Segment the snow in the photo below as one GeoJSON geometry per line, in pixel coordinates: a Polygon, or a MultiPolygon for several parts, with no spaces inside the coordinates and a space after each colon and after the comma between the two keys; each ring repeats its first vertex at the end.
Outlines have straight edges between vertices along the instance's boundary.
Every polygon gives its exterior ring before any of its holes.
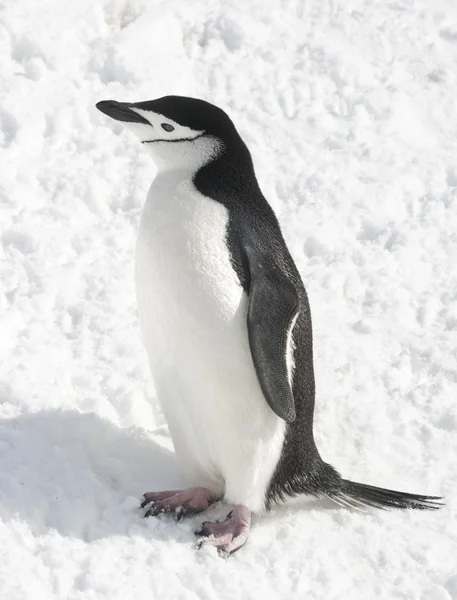
{"type": "MultiPolygon", "coordinates": [[[[457,411],[455,406],[457,361],[457,7],[454,0],[254,0],[242,3],[238,0],[78,0],[4,0],[0,14],[1,99],[0,271],[0,597],[10,600],[136,598],[185,599],[370,598],[436,600],[457,599],[457,516],[454,502],[457,479],[457,411]],[[261,187],[275,209],[310,296],[313,317],[317,385],[316,438],[323,457],[350,479],[413,492],[446,495],[448,504],[442,512],[356,512],[321,502],[310,502],[255,518],[247,546],[225,563],[209,548],[196,552],[193,532],[202,516],[176,524],[167,518],[143,520],[137,505],[143,492],[182,484],[140,339],[133,285],[134,247],[141,208],[155,168],[132,135],[94,109],[100,99],[142,101],[172,93],[202,97],[227,109],[251,149],[261,187]]],[[[224,516],[228,509],[218,504],[209,510],[210,517],[224,516]]]]}

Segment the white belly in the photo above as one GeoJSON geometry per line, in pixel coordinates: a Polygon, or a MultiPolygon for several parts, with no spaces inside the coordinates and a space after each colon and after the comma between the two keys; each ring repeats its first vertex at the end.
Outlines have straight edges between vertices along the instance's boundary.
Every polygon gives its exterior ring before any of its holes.
{"type": "Polygon", "coordinates": [[[252,510],[261,510],[264,505],[265,493],[280,455],[284,434],[284,422],[275,415],[262,395],[256,375],[249,347],[246,322],[248,300],[231,265],[225,239],[228,212],[222,205],[199,194],[189,179],[179,181],[170,174],[160,174],[152,185],[144,208],[137,245],[136,270],[136,285],[141,326],[155,384],[180,463],[191,484],[206,486],[225,494],[227,501],[245,505],[252,510]]]}

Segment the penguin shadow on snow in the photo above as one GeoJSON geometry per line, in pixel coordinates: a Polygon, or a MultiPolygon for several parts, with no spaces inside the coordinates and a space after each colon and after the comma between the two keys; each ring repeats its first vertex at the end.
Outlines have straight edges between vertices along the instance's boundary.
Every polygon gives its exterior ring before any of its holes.
{"type": "MultiPolygon", "coordinates": [[[[117,535],[140,536],[150,539],[187,543],[194,540],[193,532],[199,523],[211,517],[221,517],[228,511],[218,503],[200,515],[185,519],[177,525],[170,515],[144,520],[140,504],[143,492],[151,490],[179,489],[184,487],[174,452],[165,447],[170,437],[165,433],[144,431],[138,428],[121,428],[93,413],[81,413],[74,411],[46,410],[0,421],[0,517],[5,521],[19,519],[27,522],[35,535],[43,535],[54,529],[63,536],[77,538],[89,542],[117,535]]],[[[303,499],[288,506],[276,507],[274,511],[255,518],[254,524],[262,529],[288,515],[293,518],[310,509],[338,511],[339,507],[329,500],[303,499]]]]}
{"type": "Polygon", "coordinates": [[[184,487],[174,453],[165,447],[169,437],[163,433],[149,433],[138,428],[120,428],[94,414],[71,411],[48,410],[29,414],[10,419],[0,420],[0,517],[5,521],[19,519],[28,523],[36,536],[55,530],[62,535],[82,539],[87,542],[116,535],[139,535],[149,539],[186,540],[198,521],[193,518],[178,527],[170,517],[143,519],[143,511],[139,507],[144,491],[184,487]]]}

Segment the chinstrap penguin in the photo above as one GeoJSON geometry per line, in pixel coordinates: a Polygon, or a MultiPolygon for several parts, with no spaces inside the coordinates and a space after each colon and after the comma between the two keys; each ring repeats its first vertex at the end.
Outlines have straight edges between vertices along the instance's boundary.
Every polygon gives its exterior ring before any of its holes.
{"type": "Polygon", "coordinates": [[[439,509],[441,498],[399,492],[345,480],[320,455],[313,439],[313,419],[315,390],[310,308],[305,288],[284,240],[276,216],[259,188],[249,151],[226,112],[207,102],[187,97],[169,96],[155,100],[135,103],[101,101],[96,108],[129,128],[151,154],[158,170],[144,205],[136,251],[136,290],[142,332],[158,396],[165,415],[180,464],[190,489],[148,492],[144,496],[145,517],[171,511],[179,518],[204,511],[210,504],[222,499],[235,506],[222,522],[204,522],[195,532],[206,542],[227,556],[243,546],[248,536],[251,515],[297,495],[325,496],[344,506],[357,507],[439,509]]]}

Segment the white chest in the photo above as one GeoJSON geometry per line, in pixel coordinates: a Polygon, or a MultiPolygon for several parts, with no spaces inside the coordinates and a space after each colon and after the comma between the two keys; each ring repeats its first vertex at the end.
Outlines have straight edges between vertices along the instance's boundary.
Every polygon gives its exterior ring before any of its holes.
{"type": "Polygon", "coordinates": [[[151,187],[143,212],[137,245],[136,270],[137,294],[142,328],[156,337],[179,340],[181,345],[188,341],[195,343],[194,336],[207,338],[232,320],[242,298],[242,289],[233,270],[225,241],[228,216],[227,210],[220,204],[199,194],[190,180],[180,180],[171,174],[158,175],[151,187]]]}

